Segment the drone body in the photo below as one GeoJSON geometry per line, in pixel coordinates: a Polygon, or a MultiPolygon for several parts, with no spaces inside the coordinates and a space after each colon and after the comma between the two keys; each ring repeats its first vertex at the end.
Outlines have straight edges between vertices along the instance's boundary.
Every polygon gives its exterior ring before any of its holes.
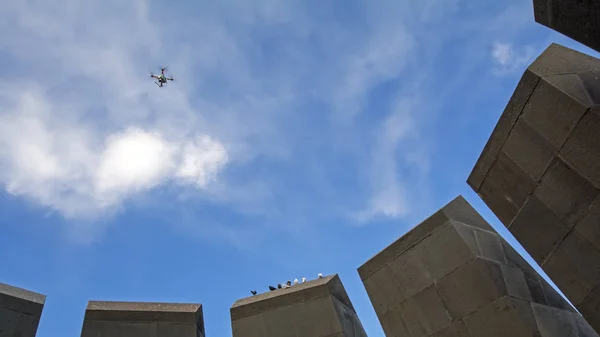
{"type": "Polygon", "coordinates": [[[166,77],[165,72],[166,68],[162,67],[164,68],[161,68],[161,74],[159,75],[150,74],[151,78],[154,78],[158,81],[155,81],[158,87],[162,87],[168,82],[166,81],[171,81],[175,80],[171,77],[166,77]]]}

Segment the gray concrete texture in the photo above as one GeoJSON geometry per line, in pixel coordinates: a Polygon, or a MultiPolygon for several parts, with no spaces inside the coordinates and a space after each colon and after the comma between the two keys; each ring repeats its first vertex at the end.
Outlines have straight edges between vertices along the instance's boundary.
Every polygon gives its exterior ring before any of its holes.
{"type": "Polygon", "coordinates": [[[595,329],[600,332],[600,60],[553,43],[526,70],[468,179],[468,183],[595,329]]]}
{"type": "Polygon", "coordinates": [[[367,336],[338,275],[337,274],[295,285],[289,288],[279,289],[235,301],[230,310],[232,323],[233,337],[363,337],[367,336]]]}
{"type": "Polygon", "coordinates": [[[460,195],[360,267],[358,271],[387,337],[543,337],[598,336],[582,317],[464,200],[460,195]]]}
{"type": "Polygon", "coordinates": [[[0,337],[33,337],[36,335],[40,319],[47,296],[23,289],[0,283],[0,337]]]}
{"type": "Polygon", "coordinates": [[[89,301],[86,311],[81,336],[86,337],[205,337],[202,304],[157,303],[145,302],[111,302],[89,301]]]}
{"type": "Polygon", "coordinates": [[[534,14],[535,21],[560,33],[600,52],[600,1],[594,0],[533,0],[534,14]]]}

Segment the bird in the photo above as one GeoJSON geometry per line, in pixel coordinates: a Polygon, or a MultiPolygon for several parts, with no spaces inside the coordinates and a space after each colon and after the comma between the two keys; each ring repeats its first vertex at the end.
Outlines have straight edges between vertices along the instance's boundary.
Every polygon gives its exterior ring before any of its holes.
{"type": "Polygon", "coordinates": [[[303,277],[302,279],[302,283],[308,282],[307,281],[306,277],[303,277]]]}
{"type": "Polygon", "coordinates": [[[257,294],[257,291],[252,290],[251,292],[253,296],[257,294]]]}
{"type": "Polygon", "coordinates": [[[274,286],[269,286],[269,290],[272,291],[276,290],[278,288],[272,287],[274,286]]]}
{"type": "Polygon", "coordinates": [[[294,285],[296,285],[300,282],[299,281],[296,277],[296,279],[294,279],[293,283],[294,281],[294,285]]]}
{"type": "Polygon", "coordinates": [[[319,273],[318,276],[318,278],[321,278],[319,279],[323,278],[323,274],[321,273],[319,273]]]}

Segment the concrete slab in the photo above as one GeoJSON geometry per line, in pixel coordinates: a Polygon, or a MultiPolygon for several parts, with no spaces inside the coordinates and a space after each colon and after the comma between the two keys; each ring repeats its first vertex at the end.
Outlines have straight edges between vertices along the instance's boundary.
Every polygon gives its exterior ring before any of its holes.
{"type": "Polygon", "coordinates": [[[524,107],[520,119],[526,122],[535,132],[549,143],[555,150],[561,147],[573,128],[591,105],[585,94],[585,91],[581,84],[578,74],[574,73],[543,76],[524,107]]]}
{"type": "Polygon", "coordinates": [[[428,336],[442,329],[451,323],[451,316],[447,311],[440,295],[436,287],[431,286],[399,304],[401,309],[400,314],[404,321],[406,328],[411,336],[428,336]]]}
{"type": "Polygon", "coordinates": [[[586,216],[592,203],[600,193],[600,190],[596,188],[574,170],[570,168],[568,164],[558,157],[547,170],[534,191],[534,195],[549,209],[571,230],[580,220],[586,216]]]}
{"type": "MultiPolygon", "coordinates": [[[[521,337],[542,336],[537,326],[535,317],[531,308],[531,303],[523,300],[513,298],[509,296],[504,296],[495,301],[488,306],[484,307],[465,318],[465,322],[472,337],[504,337],[508,336],[515,337],[521,337]]],[[[578,335],[564,335],[564,337],[578,335]]]]}
{"type": "MultiPolygon", "coordinates": [[[[536,84],[518,86],[468,179],[468,183],[576,307],[600,284],[600,164],[600,74],[600,60],[553,43],[526,70],[520,82],[536,84]],[[524,104],[523,97],[528,97],[524,104]]],[[[600,332],[600,319],[586,311],[587,319],[596,330],[600,332]]]]}
{"type": "MultiPolygon", "coordinates": [[[[386,259],[373,258],[359,268],[367,292],[387,336],[429,337],[434,336],[462,337],[517,336],[565,337],[578,336],[581,329],[591,329],[579,314],[551,287],[535,271],[491,226],[471,226],[469,222],[456,221],[452,215],[446,217],[432,217],[423,223],[424,227],[412,229],[422,237],[397,256],[382,251],[386,259]],[[363,272],[375,270],[370,275],[363,272]],[[375,264],[376,268],[367,264],[375,264]]],[[[463,198],[458,197],[445,207],[463,208],[463,214],[476,212],[463,198]]],[[[396,252],[399,244],[395,243],[389,246],[396,252]]],[[[405,235],[413,239],[416,235],[410,232],[405,235]]],[[[397,241],[408,242],[402,238],[397,241]]]]}
{"type": "Polygon", "coordinates": [[[467,223],[471,226],[492,231],[492,227],[486,222],[484,218],[473,209],[463,206],[468,205],[467,201],[460,195],[447,205],[416,226],[398,240],[394,241],[391,245],[387,247],[375,255],[358,269],[361,279],[365,280],[369,276],[385,265],[389,261],[403,253],[428,236],[436,229],[452,220],[459,223],[467,223]]]}
{"type": "MultiPolygon", "coordinates": [[[[600,320],[600,287],[595,287],[582,301],[578,307],[583,316],[587,318],[591,321],[595,321],[600,320]]],[[[588,329],[584,325],[582,329],[586,330],[588,329]]]]}
{"type": "Polygon", "coordinates": [[[23,289],[0,283],[0,337],[11,337],[15,336],[28,337],[35,337],[40,319],[46,299],[45,295],[40,294],[23,289]]]}
{"type": "Polygon", "coordinates": [[[563,240],[570,231],[569,227],[560,220],[558,216],[545,205],[535,196],[531,196],[523,206],[518,214],[510,224],[509,228],[511,232],[527,250],[527,251],[537,263],[543,263],[563,240]],[[544,232],[544,236],[539,234],[544,232]]]}
{"type": "Polygon", "coordinates": [[[327,337],[331,336],[350,337],[367,337],[338,275],[336,274],[286,288],[260,294],[236,301],[230,309],[233,333],[233,337],[287,337],[327,337]]]}
{"type": "Polygon", "coordinates": [[[159,337],[163,336],[176,337],[205,337],[202,304],[161,303],[147,302],[122,302],[100,301],[90,301],[86,310],[81,337],[112,337],[117,336],[138,337],[159,337]]]}
{"type": "Polygon", "coordinates": [[[591,111],[585,115],[572,131],[559,153],[560,157],[574,169],[581,176],[597,188],[600,188],[600,156],[597,155],[600,153],[600,138],[597,132],[600,128],[600,103],[596,103],[599,105],[591,109],[591,111]]]}
{"type": "Polygon", "coordinates": [[[592,0],[533,0],[534,14],[535,21],[583,44],[600,52],[600,2],[592,0]]]}
{"type": "MultiPolygon", "coordinates": [[[[506,141],[523,112],[527,103],[531,118],[535,121],[534,105],[530,102],[536,88],[538,101],[544,107],[549,95],[544,95],[543,89],[548,89],[555,93],[560,92],[574,92],[571,85],[566,88],[553,86],[547,79],[553,75],[576,74],[580,79],[583,74],[600,70],[600,61],[596,58],[557,44],[553,43],[526,69],[500,118],[473,169],[467,181],[474,190],[478,191],[499,153],[504,147],[506,141]],[[542,78],[546,79],[544,84],[539,85],[542,78]]],[[[540,107],[541,116],[550,114],[543,114],[544,109],[540,107]]],[[[573,102],[586,104],[574,98],[573,102]]],[[[544,122],[538,125],[543,128],[544,122]]],[[[548,118],[557,118],[551,116],[548,118]]]]}

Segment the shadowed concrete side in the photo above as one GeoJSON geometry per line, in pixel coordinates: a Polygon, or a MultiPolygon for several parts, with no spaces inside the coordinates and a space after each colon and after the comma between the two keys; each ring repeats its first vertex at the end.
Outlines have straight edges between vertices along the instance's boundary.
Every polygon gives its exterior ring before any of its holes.
{"type": "Polygon", "coordinates": [[[337,274],[295,285],[289,288],[279,289],[235,301],[230,310],[234,337],[360,337],[367,337],[338,275],[337,274]]]}
{"type": "Polygon", "coordinates": [[[533,0],[534,13],[535,21],[585,45],[600,52],[600,2],[595,0],[533,0]]]}
{"type": "Polygon", "coordinates": [[[598,336],[582,317],[472,208],[465,199],[459,196],[367,262],[358,270],[377,315],[387,336],[426,337],[528,337],[532,336],[553,337],[594,337],[598,336]]]}
{"type": "Polygon", "coordinates": [[[600,131],[600,60],[553,43],[526,70],[467,181],[474,190],[596,330],[600,332],[600,131]]]}
{"type": "Polygon", "coordinates": [[[145,302],[110,302],[90,301],[86,310],[81,336],[86,337],[186,337],[205,337],[202,304],[157,303],[145,302]]]}
{"type": "Polygon", "coordinates": [[[0,283],[0,337],[11,337],[15,336],[26,337],[33,337],[36,335],[39,322],[47,296],[23,289],[0,283]]]}

